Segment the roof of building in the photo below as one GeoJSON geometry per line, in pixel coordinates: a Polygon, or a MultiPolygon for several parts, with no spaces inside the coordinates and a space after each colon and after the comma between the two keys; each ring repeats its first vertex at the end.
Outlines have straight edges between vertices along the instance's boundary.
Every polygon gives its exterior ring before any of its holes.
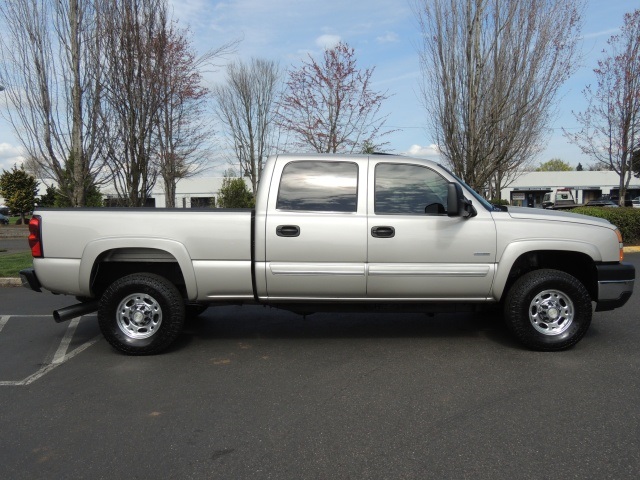
{"type": "MultiPolygon", "coordinates": [[[[618,188],[620,181],[620,177],[616,172],[610,171],[554,171],[552,172],[524,172],[520,175],[512,182],[506,188],[515,190],[533,187],[554,189],[563,187],[577,189],[609,187],[612,188],[618,188]]],[[[640,178],[632,177],[629,188],[640,188],[640,178]]]]}

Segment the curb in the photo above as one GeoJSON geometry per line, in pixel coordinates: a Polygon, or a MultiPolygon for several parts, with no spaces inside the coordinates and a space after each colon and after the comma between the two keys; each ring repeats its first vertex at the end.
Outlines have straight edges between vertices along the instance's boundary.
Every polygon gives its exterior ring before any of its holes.
{"type": "MultiPolygon", "coordinates": [[[[5,287],[11,287],[22,286],[22,282],[20,278],[4,277],[0,277],[0,288],[5,287]]],[[[624,253],[640,253],[640,246],[630,246],[628,247],[624,247],[624,253]]]]}
{"type": "Polygon", "coordinates": [[[5,287],[11,287],[22,286],[21,278],[3,277],[1,278],[0,279],[0,288],[5,287]]]}

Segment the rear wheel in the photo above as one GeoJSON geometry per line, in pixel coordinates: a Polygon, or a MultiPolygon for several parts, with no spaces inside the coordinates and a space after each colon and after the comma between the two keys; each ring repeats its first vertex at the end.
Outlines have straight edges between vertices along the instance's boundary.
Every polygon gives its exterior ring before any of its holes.
{"type": "Polygon", "coordinates": [[[176,286],[163,277],[149,273],[140,273],[126,276],[117,280],[106,289],[99,303],[98,320],[103,335],[112,346],[121,352],[132,355],[145,355],[158,353],[168,347],[182,331],[185,315],[184,301],[176,286]]]}
{"type": "Polygon", "coordinates": [[[549,351],[563,350],[576,344],[585,334],[590,326],[592,315],[592,308],[590,296],[583,284],[576,278],[564,272],[550,269],[543,269],[527,273],[513,284],[507,295],[505,302],[505,319],[508,327],[523,344],[536,350],[549,351]]]}

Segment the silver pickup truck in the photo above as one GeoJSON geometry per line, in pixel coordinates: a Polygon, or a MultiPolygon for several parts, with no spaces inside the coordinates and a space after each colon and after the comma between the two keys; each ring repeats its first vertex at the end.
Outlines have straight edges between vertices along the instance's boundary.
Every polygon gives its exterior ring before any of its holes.
{"type": "Polygon", "coordinates": [[[396,156],[279,155],[269,158],[262,173],[255,210],[78,209],[38,209],[30,222],[30,239],[34,267],[21,272],[25,287],[77,296],[81,303],[53,312],[58,322],[97,310],[101,331],[113,347],[128,354],[150,354],[162,351],[179,336],[186,316],[200,313],[209,306],[233,303],[263,304],[300,312],[368,310],[444,312],[500,306],[510,329],[524,345],[537,350],[560,350],[576,345],[590,326],[594,302],[596,312],[621,307],[632,294],[635,277],[634,266],[623,263],[623,242],[618,228],[604,220],[562,212],[491,205],[445,168],[425,160],[396,156]]]}

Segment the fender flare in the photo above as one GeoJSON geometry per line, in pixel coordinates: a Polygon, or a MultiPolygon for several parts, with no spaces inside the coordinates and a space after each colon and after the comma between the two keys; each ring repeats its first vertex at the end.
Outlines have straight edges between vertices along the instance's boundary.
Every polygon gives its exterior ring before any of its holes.
{"type": "Polygon", "coordinates": [[[91,295],[90,285],[93,268],[99,256],[110,250],[126,248],[137,248],[161,250],[167,252],[175,258],[182,272],[189,300],[195,300],[197,296],[197,282],[191,259],[184,244],[177,241],[152,237],[112,237],[96,240],[86,245],[81,258],[79,276],[79,288],[86,297],[91,295]]]}
{"type": "Polygon", "coordinates": [[[513,266],[522,255],[529,253],[541,251],[562,251],[576,253],[581,253],[589,257],[595,262],[600,262],[602,259],[601,253],[595,245],[587,242],[581,242],[574,240],[554,240],[527,239],[515,241],[509,244],[504,250],[498,262],[492,289],[492,297],[498,300],[502,298],[509,275],[513,266]]]}

